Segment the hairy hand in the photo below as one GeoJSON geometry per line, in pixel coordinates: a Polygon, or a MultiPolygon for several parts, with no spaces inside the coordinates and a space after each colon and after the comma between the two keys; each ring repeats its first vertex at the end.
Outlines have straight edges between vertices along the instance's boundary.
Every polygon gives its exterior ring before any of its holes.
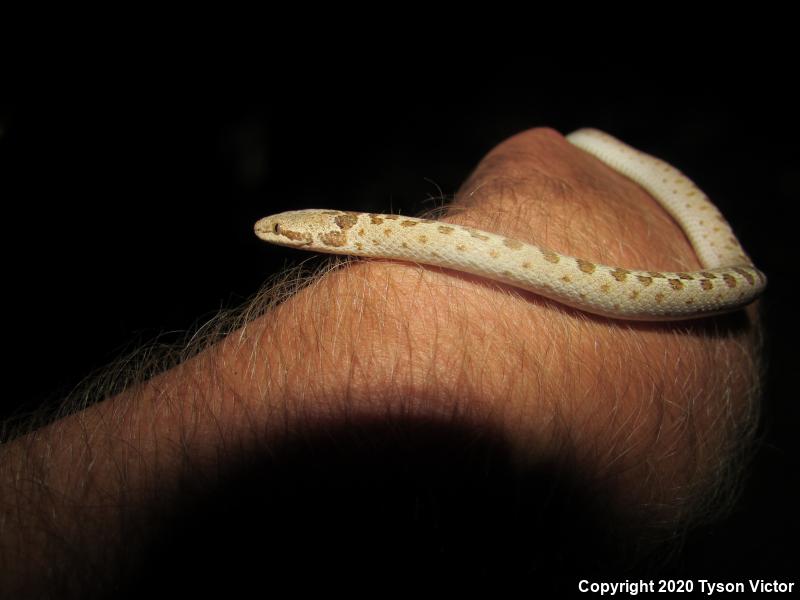
{"type": "MultiPolygon", "coordinates": [[[[567,461],[635,520],[670,527],[699,516],[716,496],[727,494],[754,421],[758,382],[758,330],[755,307],[731,316],[681,323],[630,323],[591,316],[527,293],[457,273],[389,261],[359,261],[329,273],[267,316],[261,346],[279,347],[291,368],[280,376],[288,407],[300,407],[306,418],[338,418],[346,414],[385,416],[408,413],[436,419],[454,419],[499,431],[512,442],[524,462],[567,461]]],[[[513,137],[490,152],[463,186],[442,219],[506,235],[605,264],[654,270],[693,270],[700,266],[682,231],[643,189],[570,144],[557,132],[538,128],[513,137]]],[[[253,381],[275,379],[272,365],[253,381]]]]}
{"type": "MultiPolygon", "coordinates": [[[[755,305],[736,314],[694,322],[631,323],[595,317],[524,292],[453,272],[394,261],[348,261],[288,295],[272,287],[245,309],[245,326],[221,318],[216,330],[236,330],[187,351],[192,359],[114,395],[99,379],[95,403],[0,447],[0,586],[7,590],[68,589],[76,596],[114,573],[109,564],[130,570],[175,510],[207,482],[206,491],[235,466],[258,455],[276,463],[280,440],[303,438],[313,432],[406,420],[494,436],[510,448],[521,471],[545,465],[552,474],[568,470],[590,497],[611,506],[638,531],[671,532],[722,506],[732,492],[755,421],[759,373],[759,332],[755,305]]],[[[642,189],[549,130],[532,130],[511,138],[490,152],[468,179],[441,219],[487,230],[602,263],[652,270],[693,270],[700,265],[679,228],[642,189]]],[[[280,499],[279,484],[259,468],[245,486],[246,498],[280,499]],[[264,485],[263,496],[254,495],[254,481],[264,485]]],[[[271,513],[263,534],[272,536],[283,515],[271,513]]],[[[494,557],[472,553],[470,560],[485,561],[494,557]]],[[[552,539],[569,544],[559,529],[552,539]]],[[[252,510],[261,516],[262,507],[257,500],[252,510]]],[[[108,380],[128,376],[111,371],[108,380]]],[[[202,550],[187,561],[203,560],[202,550]]],[[[543,525],[534,520],[528,533],[543,525]]],[[[297,537],[289,531],[282,543],[297,537]]],[[[392,465],[379,463],[381,473],[392,465]]]]}

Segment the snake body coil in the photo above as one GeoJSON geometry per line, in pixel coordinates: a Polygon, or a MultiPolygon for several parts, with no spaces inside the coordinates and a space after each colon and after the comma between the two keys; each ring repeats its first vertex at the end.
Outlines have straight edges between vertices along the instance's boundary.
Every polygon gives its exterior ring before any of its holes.
{"type": "Polygon", "coordinates": [[[617,319],[659,321],[697,318],[736,310],[753,301],[764,289],[767,278],[750,261],[724,217],[702,192],[678,170],[661,160],[638,151],[598,130],[583,129],[566,136],[569,141],[642,186],[663,206],[683,230],[703,266],[701,271],[676,272],[624,269],[565,255],[489,232],[442,222],[392,215],[313,209],[286,212],[261,219],[255,225],[256,235],[267,242],[321,252],[400,260],[446,268],[476,275],[530,291],[584,311],[617,319]]]}

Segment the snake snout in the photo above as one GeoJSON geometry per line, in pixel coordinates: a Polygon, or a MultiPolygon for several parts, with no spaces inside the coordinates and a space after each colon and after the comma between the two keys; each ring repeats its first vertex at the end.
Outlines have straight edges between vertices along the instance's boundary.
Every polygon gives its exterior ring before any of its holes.
{"type": "Polygon", "coordinates": [[[258,221],[255,225],[255,232],[258,236],[263,238],[268,235],[280,233],[280,224],[269,218],[265,218],[258,221]]]}

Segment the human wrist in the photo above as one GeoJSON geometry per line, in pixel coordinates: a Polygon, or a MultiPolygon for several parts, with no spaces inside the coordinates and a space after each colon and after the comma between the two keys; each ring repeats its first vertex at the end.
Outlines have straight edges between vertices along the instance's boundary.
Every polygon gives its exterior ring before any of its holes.
{"type": "MultiPolygon", "coordinates": [[[[570,452],[582,469],[626,491],[630,503],[665,506],[675,514],[689,509],[680,503],[695,504],[734,440],[748,425],[756,382],[753,311],[693,324],[631,324],[588,316],[527,294],[458,274],[387,261],[358,262],[325,278],[304,301],[320,307],[314,315],[334,318],[338,328],[317,348],[329,357],[332,374],[304,373],[331,382],[325,390],[350,409],[389,412],[400,403],[420,415],[457,415],[503,431],[529,460],[547,460],[570,452]],[[714,423],[724,422],[726,427],[710,429],[714,423]],[[702,397],[702,414],[695,407],[702,397]]],[[[698,261],[680,230],[643,190],[563,141],[556,133],[536,131],[517,136],[491,153],[465,185],[445,219],[482,228],[608,264],[669,270],[690,270],[698,261]]],[[[326,330],[318,323],[310,331],[326,330]]]]}

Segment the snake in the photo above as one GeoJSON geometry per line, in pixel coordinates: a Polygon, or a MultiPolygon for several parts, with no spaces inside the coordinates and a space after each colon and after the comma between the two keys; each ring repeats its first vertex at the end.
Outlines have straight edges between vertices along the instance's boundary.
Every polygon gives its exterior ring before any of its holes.
{"type": "Polygon", "coordinates": [[[567,141],[642,187],[663,207],[684,233],[699,260],[702,269],[682,272],[622,268],[568,255],[499,234],[441,221],[397,215],[322,209],[293,210],[265,217],[254,223],[255,234],[265,242],[309,251],[402,261],[467,273],[536,294],[581,311],[614,319],[637,321],[666,321],[694,319],[735,311],[753,302],[766,289],[767,277],[755,267],[720,211],[688,177],[667,162],[636,149],[598,129],[580,129],[566,136],[567,141]]]}

